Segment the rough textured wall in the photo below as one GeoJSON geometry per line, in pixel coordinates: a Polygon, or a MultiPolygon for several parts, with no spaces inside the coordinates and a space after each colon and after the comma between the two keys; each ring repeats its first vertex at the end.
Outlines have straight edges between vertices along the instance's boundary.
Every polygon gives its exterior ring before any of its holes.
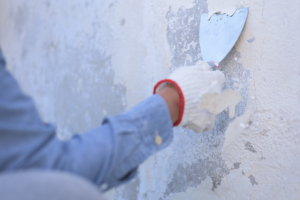
{"type": "Polygon", "coordinates": [[[229,88],[240,91],[243,99],[236,107],[236,118],[229,119],[228,112],[224,111],[217,116],[216,124],[210,132],[198,134],[183,128],[174,128],[174,140],[171,146],[148,159],[139,169],[139,176],[130,183],[106,193],[107,199],[158,199],[300,199],[300,137],[299,133],[300,125],[300,41],[299,36],[300,26],[299,1],[246,0],[242,2],[234,0],[184,0],[115,1],[109,0],[100,1],[86,0],[49,1],[41,0],[30,1],[18,0],[10,1],[0,0],[0,43],[7,58],[9,68],[17,78],[25,91],[34,97],[44,120],[56,123],[61,137],[68,138],[72,133],[84,131],[100,124],[103,116],[117,114],[133,106],[151,94],[152,88],[157,81],[166,77],[172,70],[185,65],[192,65],[202,59],[198,41],[199,22],[202,13],[219,11],[230,13],[238,6],[249,6],[249,15],[243,33],[235,46],[229,54],[220,64],[226,78],[224,89],[229,88]]]}

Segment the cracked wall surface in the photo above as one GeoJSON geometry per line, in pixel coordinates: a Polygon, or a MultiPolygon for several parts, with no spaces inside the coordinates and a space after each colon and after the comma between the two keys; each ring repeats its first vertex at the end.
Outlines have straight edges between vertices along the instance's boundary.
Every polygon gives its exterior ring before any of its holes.
{"type": "Polygon", "coordinates": [[[299,148],[300,140],[300,67],[300,40],[298,34],[300,30],[300,15],[297,9],[300,5],[297,1],[246,0],[242,2],[235,0],[139,0],[125,1],[109,0],[97,1],[91,0],[81,1],[75,0],[55,1],[43,0],[35,1],[16,0],[12,1],[0,0],[0,44],[7,59],[8,67],[20,83],[24,91],[33,97],[44,121],[55,123],[60,136],[65,139],[99,125],[104,116],[122,113],[152,94],[153,85],[178,67],[193,65],[202,58],[199,43],[199,25],[201,14],[215,11],[230,12],[237,7],[249,7],[249,13],[245,27],[237,43],[220,64],[226,79],[223,89],[239,90],[243,100],[235,107],[235,117],[230,119],[228,109],[217,115],[215,125],[211,131],[197,134],[190,130],[182,128],[174,128],[174,140],[169,147],[146,160],[139,168],[139,176],[129,183],[105,193],[107,199],[115,200],[130,199],[156,200],[197,199],[300,199],[300,152],[299,148]]]}

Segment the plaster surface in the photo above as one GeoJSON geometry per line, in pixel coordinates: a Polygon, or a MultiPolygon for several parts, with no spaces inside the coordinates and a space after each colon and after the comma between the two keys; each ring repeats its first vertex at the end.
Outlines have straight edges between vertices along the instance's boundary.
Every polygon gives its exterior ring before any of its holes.
{"type": "Polygon", "coordinates": [[[168,148],[155,154],[139,167],[139,176],[130,183],[110,191],[106,195],[107,199],[146,199],[152,200],[175,199],[300,199],[300,136],[299,132],[300,126],[300,41],[299,37],[300,25],[299,1],[246,0],[241,2],[236,0],[147,0],[136,0],[126,1],[106,0],[100,1],[88,0],[84,1],[74,0],[57,1],[37,0],[30,1],[20,0],[0,0],[0,44],[7,59],[8,67],[18,80],[24,91],[33,97],[44,121],[55,123],[60,136],[65,140],[73,134],[82,132],[99,125],[104,116],[121,113],[151,95],[154,83],[165,77],[176,68],[195,64],[202,59],[198,38],[201,13],[221,11],[230,15],[237,8],[243,6],[249,7],[249,15],[243,31],[237,43],[220,65],[226,79],[223,90],[229,89],[239,91],[242,99],[235,107],[235,117],[230,118],[227,110],[217,114],[215,127],[209,132],[197,134],[190,130],[182,128],[174,128],[174,141],[168,148]]]}

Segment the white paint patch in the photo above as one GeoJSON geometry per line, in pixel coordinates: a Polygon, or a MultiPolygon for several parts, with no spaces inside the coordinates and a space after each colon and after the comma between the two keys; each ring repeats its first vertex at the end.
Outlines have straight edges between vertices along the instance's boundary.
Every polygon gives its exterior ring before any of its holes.
{"type": "MultiPolygon", "coordinates": [[[[249,120],[252,113],[251,109],[250,111],[249,109],[243,116],[239,117],[238,117],[231,123],[229,125],[226,130],[225,135],[225,141],[223,145],[223,151],[224,151],[233,144],[238,135],[241,134],[241,133],[244,129],[250,127],[246,124],[249,124],[249,120]]],[[[230,165],[234,164],[232,163],[228,164],[230,165]]]]}
{"type": "Polygon", "coordinates": [[[156,130],[155,142],[158,146],[162,144],[162,139],[160,135],[159,135],[157,131],[156,130]]]}
{"type": "Polygon", "coordinates": [[[217,93],[207,93],[203,95],[203,99],[200,102],[199,109],[206,109],[210,112],[216,115],[220,113],[229,106],[229,114],[230,118],[234,117],[235,113],[235,106],[242,100],[242,96],[241,96],[239,91],[234,91],[230,89],[229,89],[219,94],[217,93]]]}

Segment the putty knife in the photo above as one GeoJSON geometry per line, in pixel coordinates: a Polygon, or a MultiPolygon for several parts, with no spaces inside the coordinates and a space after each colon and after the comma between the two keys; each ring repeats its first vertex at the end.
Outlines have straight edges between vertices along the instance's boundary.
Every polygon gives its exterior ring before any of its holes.
{"type": "Polygon", "coordinates": [[[225,14],[216,13],[208,20],[208,14],[202,14],[200,23],[199,32],[199,37],[200,47],[203,59],[205,61],[210,65],[212,70],[219,68],[219,64],[226,56],[232,48],[238,39],[242,31],[247,18],[248,12],[248,8],[241,8],[236,10],[232,17],[225,14]]]}

